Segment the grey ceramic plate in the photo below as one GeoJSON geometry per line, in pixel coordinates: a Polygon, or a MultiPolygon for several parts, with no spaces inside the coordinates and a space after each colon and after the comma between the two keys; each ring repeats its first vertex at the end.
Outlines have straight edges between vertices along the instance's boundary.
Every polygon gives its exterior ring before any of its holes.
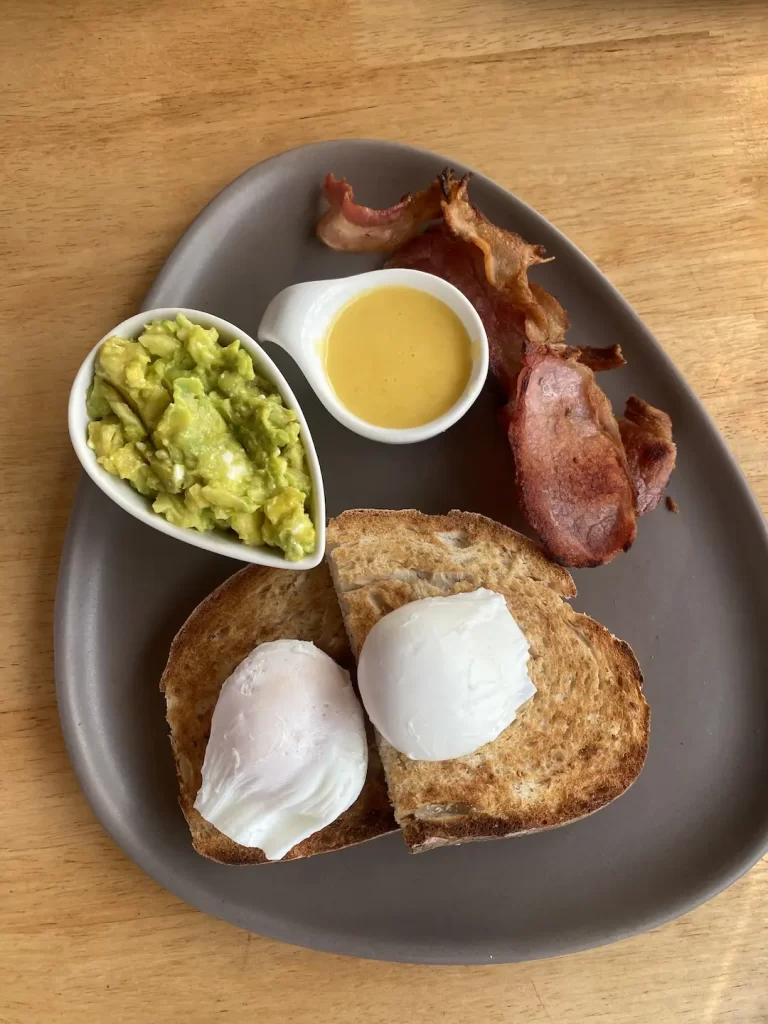
{"type": "MultiPolygon", "coordinates": [[[[198,908],[264,935],[329,951],[394,960],[452,963],[511,961],[561,954],[615,940],[664,922],[712,896],[749,868],[768,847],[768,691],[766,683],[765,626],[768,616],[768,549],[763,519],[734,461],[699,403],[639,319],[594,266],[544,219],[494,183],[477,175],[472,196],[489,217],[544,245],[557,259],[536,275],[568,308],[574,341],[622,344],[629,366],[600,378],[617,407],[632,390],[671,413],[680,455],[671,488],[681,514],[659,509],[642,520],[633,550],[606,567],[578,572],[579,606],[633,645],[645,673],[653,720],[647,767],[629,793],[595,816],[553,832],[408,856],[397,834],[345,851],[293,863],[240,869],[217,866],[194,854],[180,810],[158,683],[171,638],[193,606],[238,566],[142,527],[83,479],[74,507],[61,569],[57,607],[56,666],[61,719],[75,770],[93,809],[116,842],[159,883],[198,908]]],[[[330,252],[313,239],[322,178],[329,169],[349,177],[362,201],[383,205],[424,184],[449,161],[430,153],[383,142],[343,141],[297,149],[253,168],[217,196],[182,238],[145,301],[145,308],[177,304],[212,311],[254,334],[269,297],[291,282],[353,273],[376,266],[376,258],[330,252]]],[[[484,395],[466,418],[441,438],[408,447],[378,445],[347,432],[324,411],[289,358],[275,353],[310,421],[326,480],[329,516],[354,506],[478,511],[519,526],[513,493],[511,455],[494,419],[492,395],[484,395]]]]}

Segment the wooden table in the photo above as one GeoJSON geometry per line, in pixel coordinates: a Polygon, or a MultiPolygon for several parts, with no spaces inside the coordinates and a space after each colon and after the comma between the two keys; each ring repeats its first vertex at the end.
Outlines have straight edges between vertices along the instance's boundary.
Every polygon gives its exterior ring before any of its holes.
{"type": "Polygon", "coordinates": [[[58,557],[78,472],[65,431],[65,399],[74,371],[93,341],[136,307],[181,231],[216,192],[250,164],[289,147],[324,138],[370,136],[403,140],[454,155],[510,187],[556,223],[604,269],[659,337],[717,420],[761,500],[768,508],[768,214],[768,6],[761,0],[388,0],[142,0],[29,1],[3,5],[0,34],[2,129],[0,148],[0,233],[2,328],[0,603],[0,1022],[204,1022],[248,1016],[263,1022],[485,1022],[650,1024],[768,1021],[768,864],[765,860],[725,893],[675,924],[608,948],[548,962],[479,968],[435,968],[356,962],[266,941],[199,914],[159,888],[109,841],[77,790],[59,730],[54,693],[51,632],[58,557]]]}

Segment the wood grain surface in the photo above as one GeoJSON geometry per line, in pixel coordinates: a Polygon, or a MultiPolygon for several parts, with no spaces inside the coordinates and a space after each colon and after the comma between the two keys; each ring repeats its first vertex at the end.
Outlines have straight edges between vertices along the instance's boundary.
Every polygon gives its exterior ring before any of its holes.
{"type": "Polygon", "coordinates": [[[96,338],[134,310],[182,230],[216,192],[249,165],[289,147],[324,138],[368,136],[406,141],[456,156],[511,188],[553,221],[601,266],[651,327],[711,411],[763,503],[768,508],[768,5],[762,0],[305,0],[27,0],[0,3],[0,303],[2,311],[0,493],[0,1022],[201,1022],[255,1018],[260,1021],[350,1024],[399,1021],[654,1024],[768,1021],[768,863],[764,861],[710,904],[655,932],[601,950],[535,964],[469,968],[401,966],[332,957],[266,941],[199,914],[160,889],[113,845],[89,811],[72,776],[58,724],[53,683],[52,616],[59,553],[78,472],[65,430],[65,399],[75,369],[96,338]]]}

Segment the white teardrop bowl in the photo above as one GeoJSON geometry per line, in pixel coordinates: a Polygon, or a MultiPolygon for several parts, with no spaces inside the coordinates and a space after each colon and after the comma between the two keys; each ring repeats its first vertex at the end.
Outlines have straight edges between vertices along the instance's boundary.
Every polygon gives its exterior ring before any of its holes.
{"type": "Polygon", "coordinates": [[[260,341],[273,342],[289,353],[300,367],[319,399],[331,415],[351,431],[373,440],[393,444],[403,444],[423,441],[445,431],[462,417],[478,397],[487,376],[489,356],[487,336],[481,320],[471,303],[457,288],[441,278],[416,270],[392,268],[370,272],[339,279],[309,282],[289,286],[272,299],[256,332],[260,341]],[[405,429],[383,428],[367,422],[352,413],[337,397],[325,371],[323,345],[331,325],[340,310],[357,296],[372,289],[386,286],[402,286],[418,289],[444,302],[459,318],[471,338],[473,357],[469,380],[457,402],[443,415],[423,425],[405,429]]]}
{"type": "Polygon", "coordinates": [[[251,337],[234,325],[210,313],[187,308],[163,307],[142,312],[120,323],[100,340],[83,362],[75,378],[70,394],[68,410],[69,433],[76,454],[85,471],[98,487],[119,506],[150,527],[184,542],[220,555],[246,562],[278,568],[304,570],[317,566],[324,556],[326,516],[322,475],[314,444],[304,415],[289,385],[273,361],[251,337]],[[203,533],[171,524],[161,515],[153,511],[147,498],[141,495],[127,482],[107,472],[97,461],[96,454],[87,444],[87,427],[90,419],[86,409],[87,392],[93,378],[96,355],[103,341],[112,336],[135,339],[142,333],[145,324],[157,319],[174,319],[180,312],[193,322],[207,328],[214,327],[222,337],[230,340],[237,338],[252,357],[257,372],[276,386],[287,407],[295,411],[301,427],[301,437],[306,454],[308,469],[312,483],[311,516],[316,532],[316,548],[299,561],[288,561],[279,550],[268,546],[252,547],[245,544],[233,534],[218,532],[203,533]]]}

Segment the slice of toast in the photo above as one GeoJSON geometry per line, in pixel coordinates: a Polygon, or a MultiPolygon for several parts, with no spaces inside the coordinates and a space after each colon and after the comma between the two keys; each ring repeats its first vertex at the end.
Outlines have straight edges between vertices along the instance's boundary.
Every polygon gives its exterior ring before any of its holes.
{"type": "Polygon", "coordinates": [[[596,811],[624,792],[639,774],[647,754],[650,712],[641,692],[642,674],[629,646],[585,614],[576,613],[564,599],[576,595],[571,574],[548,559],[536,544],[513,530],[476,514],[453,512],[445,516],[427,516],[415,511],[348,511],[330,522],[327,535],[328,555],[353,652],[358,654],[368,632],[382,616],[411,601],[484,587],[501,593],[530,644],[529,671],[538,693],[518,711],[516,719],[497,739],[470,755],[448,761],[432,762],[408,760],[379,735],[378,742],[396,818],[412,853],[473,840],[516,835],[563,825],[596,811]]]}
{"type": "MultiPolygon", "coordinates": [[[[285,638],[311,641],[347,669],[354,667],[328,567],[323,565],[305,572],[250,566],[235,574],[198,606],[175,637],[160,685],[166,697],[168,720],[179,785],[179,802],[189,825],[196,852],[223,864],[251,864],[268,862],[262,850],[241,846],[218,831],[192,806],[201,783],[201,771],[214,709],[223,683],[242,660],[260,643],[285,638]]],[[[380,759],[370,729],[368,774],[358,800],[332,823],[293,847],[283,859],[294,859],[337,850],[396,830],[380,759]]]]}

